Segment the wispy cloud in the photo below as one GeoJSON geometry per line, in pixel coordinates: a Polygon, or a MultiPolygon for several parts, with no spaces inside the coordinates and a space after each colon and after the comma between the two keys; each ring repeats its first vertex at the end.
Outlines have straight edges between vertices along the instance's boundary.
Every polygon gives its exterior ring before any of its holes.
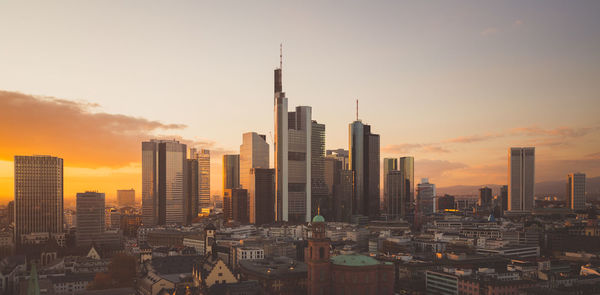
{"type": "Polygon", "coordinates": [[[497,34],[499,31],[499,29],[495,27],[489,27],[480,32],[482,36],[489,36],[497,34]]]}
{"type": "Polygon", "coordinates": [[[477,135],[465,136],[461,136],[454,138],[449,139],[442,141],[445,143],[467,143],[480,142],[485,141],[504,136],[503,134],[487,134],[485,135],[477,135]]]}
{"type": "Polygon", "coordinates": [[[381,151],[386,154],[405,154],[413,152],[439,153],[446,153],[450,152],[450,151],[436,144],[416,144],[407,143],[403,144],[397,144],[389,145],[382,147],[381,151]]]}

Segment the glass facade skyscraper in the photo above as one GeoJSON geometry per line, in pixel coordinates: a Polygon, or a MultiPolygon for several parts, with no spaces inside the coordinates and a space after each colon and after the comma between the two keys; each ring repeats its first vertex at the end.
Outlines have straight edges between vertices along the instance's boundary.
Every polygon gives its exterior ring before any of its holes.
{"type": "Polygon", "coordinates": [[[89,246],[94,241],[99,239],[105,230],[105,193],[89,192],[84,193],[77,193],[76,198],[76,243],[78,247],[85,246],[89,246]]]}
{"type": "Polygon", "coordinates": [[[240,154],[230,154],[228,155],[223,155],[223,191],[226,189],[236,188],[240,187],[240,154]]]}
{"type": "Polygon", "coordinates": [[[186,199],[188,196],[188,189],[186,171],[187,163],[186,159],[187,151],[186,145],[174,140],[153,140],[142,143],[142,222],[146,225],[181,224],[185,223],[186,216],[188,211],[186,207],[186,199]]]}
{"type": "Polygon", "coordinates": [[[374,218],[379,214],[380,204],[380,144],[379,135],[371,133],[371,126],[364,124],[360,121],[355,121],[349,125],[349,164],[350,168],[354,173],[354,199],[352,205],[354,215],[362,215],[374,218]]]}

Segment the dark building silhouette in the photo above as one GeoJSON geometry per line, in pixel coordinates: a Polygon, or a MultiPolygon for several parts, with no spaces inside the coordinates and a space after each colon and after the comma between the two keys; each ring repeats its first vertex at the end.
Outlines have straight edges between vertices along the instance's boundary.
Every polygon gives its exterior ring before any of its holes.
{"type": "Polygon", "coordinates": [[[255,221],[249,221],[259,225],[273,223],[275,220],[275,169],[257,168],[252,168],[250,171],[250,189],[254,191],[253,199],[249,202],[254,202],[254,206],[250,206],[255,208],[255,221]]]}
{"type": "Polygon", "coordinates": [[[443,211],[447,209],[455,209],[455,200],[454,196],[448,195],[447,194],[443,196],[438,198],[437,199],[438,205],[437,203],[437,208],[439,211],[443,211]]]}
{"type": "Polygon", "coordinates": [[[483,208],[487,208],[491,207],[492,203],[493,196],[492,195],[492,189],[488,187],[483,187],[479,189],[480,192],[478,205],[483,208]]]}
{"type": "Polygon", "coordinates": [[[241,223],[249,223],[248,212],[248,197],[246,189],[228,189],[224,191],[223,203],[225,218],[228,221],[233,221],[241,223]]]}

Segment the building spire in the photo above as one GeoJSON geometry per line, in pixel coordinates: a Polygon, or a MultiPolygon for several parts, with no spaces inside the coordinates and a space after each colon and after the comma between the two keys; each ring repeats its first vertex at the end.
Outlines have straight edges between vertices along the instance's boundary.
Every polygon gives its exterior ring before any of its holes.
{"type": "Polygon", "coordinates": [[[356,99],[356,121],[360,120],[359,119],[358,106],[358,99],[356,99]]]}
{"type": "Polygon", "coordinates": [[[282,43],[280,43],[280,69],[282,69],[282,43]]]}

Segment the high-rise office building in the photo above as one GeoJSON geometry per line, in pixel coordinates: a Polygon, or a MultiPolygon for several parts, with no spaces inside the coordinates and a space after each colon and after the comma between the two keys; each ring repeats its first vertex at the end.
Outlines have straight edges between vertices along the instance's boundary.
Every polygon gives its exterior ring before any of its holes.
{"type": "Polygon", "coordinates": [[[379,214],[380,192],[380,140],[379,135],[371,133],[371,126],[364,124],[358,119],[349,125],[349,141],[350,151],[349,164],[350,168],[354,173],[354,187],[353,214],[358,215],[368,216],[372,218],[379,214]]]}
{"type": "Polygon", "coordinates": [[[398,170],[402,172],[405,178],[403,198],[406,202],[406,209],[411,211],[414,207],[415,199],[415,194],[414,171],[414,157],[407,156],[405,157],[401,157],[399,160],[398,170]]]}
{"type": "Polygon", "coordinates": [[[437,203],[436,207],[438,211],[442,211],[455,209],[456,208],[454,195],[452,196],[447,194],[443,196],[438,198],[437,199],[437,203]]]}
{"type": "Polygon", "coordinates": [[[228,155],[223,155],[223,190],[227,189],[236,188],[240,187],[240,154],[230,154],[228,155]]]}
{"type": "Polygon", "coordinates": [[[240,146],[240,184],[242,188],[248,189],[250,184],[250,170],[254,168],[269,168],[269,146],[266,140],[266,136],[253,132],[248,132],[243,134],[243,140],[240,146]]]}
{"type": "Polygon", "coordinates": [[[344,149],[339,148],[341,149],[331,150],[326,150],[326,157],[329,158],[334,158],[342,162],[342,169],[345,170],[349,170],[349,151],[344,149]]]}
{"type": "Polygon", "coordinates": [[[508,210],[508,186],[506,185],[502,185],[500,188],[500,195],[502,207],[502,210],[508,210]]]}
{"type": "Polygon", "coordinates": [[[191,149],[191,156],[190,158],[198,160],[198,172],[199,178],[198,191],[198,212],[202,212],[202,208],[206,208],[210,207],[210,151],[206,149],[201,149],[198,153],[195,149],[191,149]]]}
{"type": "Polygon", "coordinates": [[[240,146],[240,186],[247,190],[248,204],[248,213],[249,221],[252,223],[256,222],[257,199],[255,195],[255,189],[256,184],[252,182],[252,169],[257,168],[269,168],[269,146],[266,140],[266,136],[253,132],[248,132],[243,134],[243,140],[240,146]]]}
{"type": "Polygon", "coordinates": [[[258,168],[252,168],[250,171],[250,178],[248,192],[249,222],[258,225],[274,223],[275,219],[275,173],[274,169],[258,168]]]}
{"type": "Polygon", "coordinates": [[[586,203],[585,188],[586,178],[586,174],[582,173],[572,173],[567,175],[567,195],[566,193],[567,207],[575,211],[576,210],[583,210],[586,208],[585,201],[586,203]]]}
{"type": "Polygon", "coordinates": [[[405,191],[404,187],[405,183],[405,179],[402,171],[394,170],[390,170],[385,173],[386,177],[385,184],[385,191],[384,193],[386,197],[386,202],[385,206],[387,215],[391,218],[405,218],[407,211],[407,202],[403,198],[407,197],[404,193],[405,191]]]}
{"type": "Polygon", "coordinates": [[[105,212],[105,194],[96,192],[86,192],[84,193],[77,193],[76,198],[76,244],[78,247],[91,245],[89,244],[101,237],[104,232],[106,227],[105,212]]]}
{"type": "MultiPolygon", "coordinates": [[[[185,198],[185,223],[190,225],[198,215],[199,202],[200,196],[200,184],[201,180],[200,171],[200,164],[198,159],[191,158],[186,160],[187,194],[185,198]]],[[[190,149],[190,153],[194,152],[194,149],[190,149]]]]}
{"type": "Polygon", "coordinates": [[[311,165],[311,207],[312,211],[310,216],[316,216],[320,210],[322,216],[329,215],[330,209],[330,199],[325,179],[325,158],[326,154],[325,145],[325,124],[320,124],[313,120],[312,125],[311,156],[312,154],[311,165]]]}
{"type": "Polygon", "coordinates": [[[350,170],[344,169],[344,159],[342,158],[327,156],[325,159],[325,180],[328,193],[330,199],[331,209],[327,216],[323,215],[326,218],[337,221],[350,222],[352,214],[353,178],[353,172],[350,170]]]}
{"type": "Polygon", "coordinates": [[[535,147],[513,147],[509,149],[508,170],[509,191],[508,192],[508,211],[532,211],[534,204],[535,164],[535,147]]]}
{"type": "Polygon", "coordinates": [[[224,213],[226,221],[233,221],[241,223],[249,223],[248,212],[248,195],[246,189],[237,188],[235,189],[229,189],[225,190],[223,198],[224,213]]]}
{"type": "Polygon", "coordinates": [[[145,225],[181,224],[185,223],[188,210],[186,207],[186,198],[188,198],[187,171],[187,149],[186,145],[174,140],[152,140],[142,143],[142,220],[145,225]]]}
{"type": "Polygon", "coordinates": [[[282,70],[281,66],[274,71],[275,83],[274,89],[275,95],[274,103],[275,121],[275,136],[274,140],[275,148],[276,193],[276,214],[277,220],[285,221],[306,222],[310,221],[312,188],[311,183],[312,161],[312,108],[307,106],[298,106],[294,112],[288,112],[288,100],[282,89],[282,70]]]}
{"type": "Polygon", "coordinates": [[[478,205],[481,207],[486,208],[490,208],[492,205],[492,201],[493,197],[492,193],[492,189],[486,186],[479,189],[480,194],[479,195],[479,200],[478,205]]]}
{"type": "Polygon", "coordinates": [[[428,214],[436,212],[437,208],[436,207],[436,199],[435,201],[436,191],[435,184],[429,183],[428,178],[422,178],[421,182],[417,186],[417,204],[418,210],[420,214],[428,214]]]}
{"type": "Polygon", "coordinates": [[[135,191],[134,189],[131,189],[127,190],[117,190],[117,201],[119,208],[128,207],[135,207],[135,191]]]}
{"type": "Polygon", "coordinates": [[[383,192],[384,190],[382,205],[383,212],[385,212],[389,214],[390,210],[389,211],[388,205],[390,202],[390,197],[388,196],[388,192],[389,190],[387,186],[387,176],[390,171],[397,171],[398,169],[398,160],[395,158],[384,158],[383,161],[383,192]]]}
{"type": "Polygon", "coordinates": [[[14,218],[15,222],[15,239],[18,244],[27,240],[26,236],[31,234],[42,233],[46,233],[49,235],[63,233],[63,158],[48,156],[14,156],[14,189],[15,214],[14,218]]]}

